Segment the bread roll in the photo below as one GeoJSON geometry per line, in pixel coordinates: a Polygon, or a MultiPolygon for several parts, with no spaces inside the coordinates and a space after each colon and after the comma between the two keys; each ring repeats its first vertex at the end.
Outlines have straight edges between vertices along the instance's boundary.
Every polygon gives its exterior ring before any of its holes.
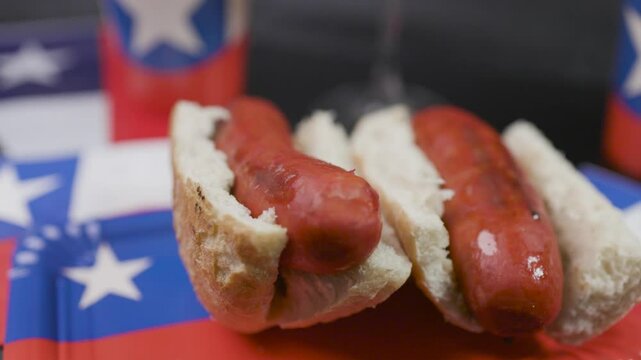
{"type": "MultiPolygon", "coordinates": [[[[273,211],[265,211],[258,219],[251,216],[249,210],[237,201],[230,193],[234,180],[234,175],[227,165],[225,155],[216,149],[213,139],[218,121],[226,121],[230,115],[225,109],[217,107],[201,107],[194,103],[182,101],[176,105],[171,116],[171,140],[174,181],[174,222],[180,253],[198,298],[215,320],[238,331],[252,333],[274,326],[286,328],[304,327],[322,322],[328,322],[375,306],[386,299],[403,284],[410,275],[411,265],[401,248],[392,230],[384,224],[380,243],[364,264],[333,275],[320,275],[279,268],[279,258],[287,243],[286,229],[276,224],[273,211]]],[[[346,147],[346,137],[331,138],[337,131],[328,131],[322,141],[346,147]]],[[[319,123],[320,129],[335,125],[324,120],[310,119],[310,123],[319,123]]],[[[351,159],[342,159],[342,164],[349,164],[351,159]]],[[[299,148],[306,150],[304,141],[299,148]]]]}

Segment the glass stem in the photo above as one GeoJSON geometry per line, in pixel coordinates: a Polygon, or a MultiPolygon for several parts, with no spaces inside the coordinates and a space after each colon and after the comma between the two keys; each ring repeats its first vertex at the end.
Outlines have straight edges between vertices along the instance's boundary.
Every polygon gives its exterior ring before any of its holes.
{"type": "Polygon", "coordinates": [[[384,11],[381,18],[379,45],[374,64],[372,65],[371,82],[372,91],[379,96],[386,102],[391,103],[401,101],[404,95],[404,91],[400,67],[400,58],[399,51],[400,37],[402,29],[402,0],[384,0],[384,11]]]}

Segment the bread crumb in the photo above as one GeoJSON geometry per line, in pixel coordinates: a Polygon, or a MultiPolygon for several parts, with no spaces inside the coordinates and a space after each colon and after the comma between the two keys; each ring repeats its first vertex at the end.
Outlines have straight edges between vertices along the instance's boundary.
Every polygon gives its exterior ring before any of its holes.
{"type": "Polygon", "coordinates": [[[258,218],[260,220],[269,223],[274,224],[277,216],[273,207],[272,207],[263,211],[258,218]]]}

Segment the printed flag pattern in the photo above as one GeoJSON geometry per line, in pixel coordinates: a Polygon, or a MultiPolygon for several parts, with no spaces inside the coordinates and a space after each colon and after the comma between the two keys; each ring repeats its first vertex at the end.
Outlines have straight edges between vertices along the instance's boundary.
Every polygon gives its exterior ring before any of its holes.
{"type": "Polygon", "coordinates": [[[151,140],[147,141],[130,142],[106,147],[99,147],[86,151],[80,155],[57,160],[16,162],[0,158],[0,239],[19,236],[28,228],[54,223],[61,224],[69,220],[76,223],[98,218],[103,219],[130,213],[170,208],[171,202],[171,179],[168,142],[164,140],[151,140]],[[145,164],[144,169],[139,164],[145,164]]]}
{"type": "Polygon", "coordinates": [[[633,2],[626,2],[622,10],[622,15],[623,19],[622,23],[621,40],[619,44],[620,49],[615,77],[615,83],[618,89],[619,94],[627,106],[629,106],[636,113],[641,113],[641,13],[641,9],[633,2]]]}
{"type": "Polygon", "coordinates": [[[605,153],[611,162],[637,177],[641,177],[641,162],[639,162],[639,137],[641,133],[641,2],[630,0],[623,1],[622,10],[620,36],[617,59],[614,76],[614,88],[609,100],[605,130],[605,153]]]}
{"type": "Polygon", "coordinates": [[[86,21],[55,22],[25,25],[3,26],[0,41],[0,99],[21,95],[48,94],[76,91],[93,90],[99,88],[98,56],[95,23],[86,21]]]}
{"type": "Polygon", "coordinates": [[[224,0],[186,0],[182,1],[166,0],[108,0],[107,5],[119,31],[121,42],[124,46],[130,58],[141,63],[150,68],[163,69],[179,69],[195,64],[212,55],[223,46],[224,38],[224,0]]]}
{"type": "Polygon", "coordinates": [[[0,158],[0,273],[6,275],[0,278],[0,344],[4,344],[5,338],[6,320],[9,289],[8,280],[6,276],[11,266],[11,257],[14,251],[15,239],[23,236],[27,228],[36,227],[43,223],[45,219],[52,220],[64,221],[70,195],[71,181],[75,163],[75,159],[65,159],[43,163],[39,162],[25,163],[16,163],[0,158]]]}
{"type": "Polygon", "coordinates": [[[76,163],[76,159],[69,158],[55,161],[43,162],[13,163],[5,159],[0,159],[0,219],[0,239],[18,236],[22,234],[26,228],[51,221],[62,222],[66,220],[76,163]]]}
{"type": "MultiPolygon", "coordinates": [[[[29,251],[17,253],[15,259],[18,264],[27,264],[40,258],[37,252],[46,244],[41,238],[25,237],[27,232],[37,229],[43,233],[45,239],[55,239],[61,237],[63,233],[76,234],[77,226],[72,224],[95,218],[107,218],[123,214],[169,208],[170,204],[170,177],[168,145],[166,141],[143,141],[90,150],[78,156],[46,161],[16,161],[0,158],[0,238],[0,273],[7,273],[10,267],[15,238],[21,238],[29,251]],[[138,166],[142,163],[150,166],[142,172],[138,166]],[[65,228],[50,224],[66,224],[65,228]]],[[[0,278],[0,343],[4,342],[8,287],[7,278],[0,278]]],[[[25,271],[18,266],[11,272],[12,276],[17,276],[25,271]]]]}
{"type": "Polygon", "coordinates": [[[107,117],[108,113],[104,96],[99,90],[100,86],[96,19],[67,19],[0,25],[0,156],[13,158],[30,159],[77,154],[79,149],[106,143],[108,138],[107,117]]]}
{"type": "Polygon", "coordinates": [[[245,80],[245,61],[247,49],[246,32],[247,0],[104,0],[106,19],[101,30],[101,49],[103,63],[105,87],[111,96],[114,140],[163,136],[167,134],[167,119],[172,107],[178,99],[187,99],[206,104],[224,104],[243,92],[245,80]]]}
{"type": "Polygon", "coordinates": [[[176,243],[172,233],[170,212],[165,211],[77,225],[49,225],[26,235],[16,248],[13,267],[10,272],[13,297],[8,322],[8,342],[35,337],[59,341],[73,341],[88,340],[174,323],[206,318],[207,314],[198,303],[192,291],[186,274],[176,253],[176,243]],[[19,294],[30,294],[23,298],[19,294]]]}

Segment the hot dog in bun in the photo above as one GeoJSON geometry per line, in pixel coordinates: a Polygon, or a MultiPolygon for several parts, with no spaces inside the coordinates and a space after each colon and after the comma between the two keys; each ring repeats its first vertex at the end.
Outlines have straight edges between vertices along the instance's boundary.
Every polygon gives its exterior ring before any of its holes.
{"type": "Polygon", "coordinates": [[[471,331],[488,331],[505,337],[544,330],[561,342],[580,343],[601,333],[628,312],[641,298],[641,244],[624,223],[621,215],[550,143],[532,124],[521,121],[509,126],[502,137],[472,113],[448,106],[431,107],[412,116],[405,107],[397,106],[369,114],[359,121],[351,138],[357,170],[379,193],[384,215],[395,230],[413,264],[413,272],[418,285],[451,323],[471,331]]]}
{"type": "MultiPolygon", "coordinates": [[[[227,108],[199,106],[189,102],[179,102],[173,110],[171,125],[172,158],[174,174],[174,222],[181,256],[200,301],[217,321],[242,332],[255,332],[273,326],[287,328],[302,327],[346,316],[382,302],[403,284],[410,275],[411,266],[394,233],[379,213],[378,196],[366,181],[354,174],[344,130],[327,121],[309,123],[307,132],[324,131],[328,136],[339,138],[326,157],[347,169],[305,155],[295,149],[284,116],[269,102],[253,98],[240,98],[227,108]]],[[[308,143],[297,141],[300,148],[315,152],[316,158],[324,158],[324,153],[302,129],[299,139],[308,138],[308,143]]]]}

